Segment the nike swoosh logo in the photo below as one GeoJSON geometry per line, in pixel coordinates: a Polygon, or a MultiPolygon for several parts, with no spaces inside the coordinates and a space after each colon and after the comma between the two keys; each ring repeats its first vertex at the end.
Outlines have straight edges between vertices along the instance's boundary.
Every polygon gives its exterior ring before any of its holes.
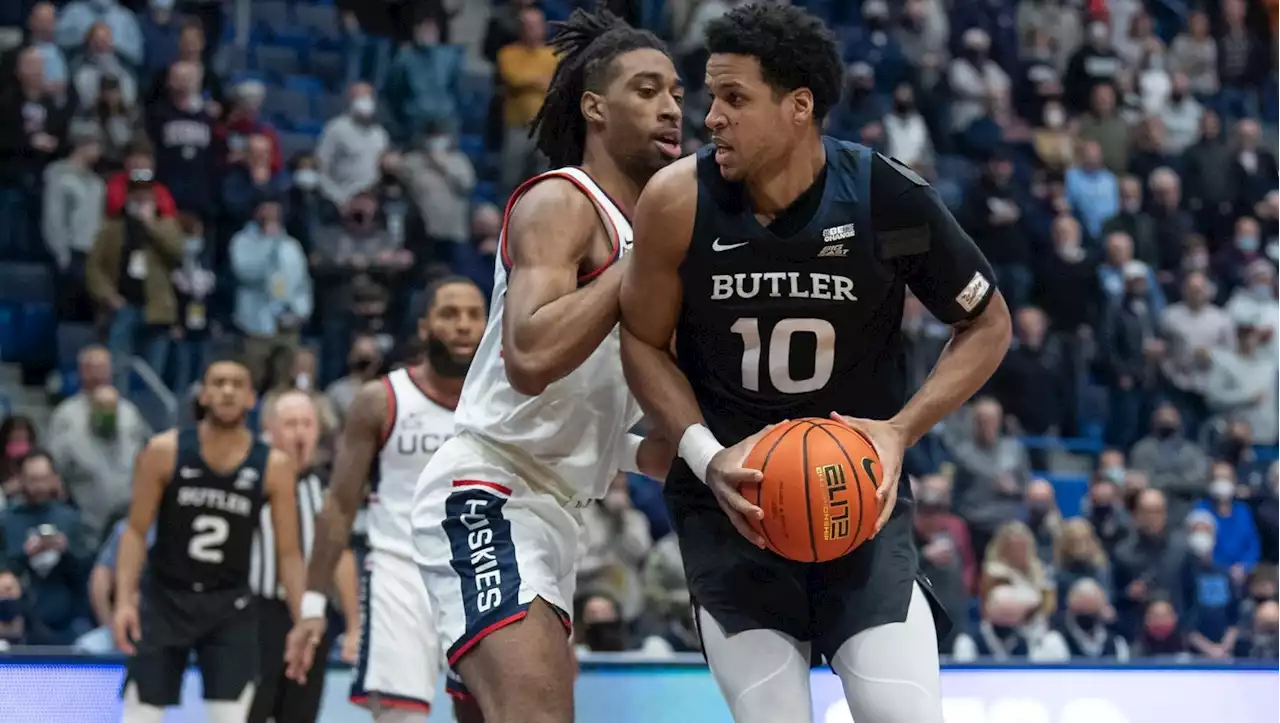
{"type": "Polygon", "coordinates": [[[722,244],[718,236],[712,244],[712,250],[717,252],[730,250],[747,245],[747,242],[743,242],[732,244],[722,244]]]}

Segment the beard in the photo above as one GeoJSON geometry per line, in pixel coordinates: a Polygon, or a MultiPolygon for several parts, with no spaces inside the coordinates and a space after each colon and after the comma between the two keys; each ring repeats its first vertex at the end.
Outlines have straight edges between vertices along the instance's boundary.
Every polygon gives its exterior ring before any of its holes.
{"type": "Polygon", "coordinates": [[[206,408],[200,421],[208,422],[212,426],[220,430],[228,430],[235,429],[244,425],[248,412],[243,410],[232,419],[222,419],[211,409],[206,408]]]}
{"type": "Polygon", "coordinates": [[[435,372],[442,377],[454,379],[464,377],[468,370],[474,357],[474,353],[461,358],[452,353],[444,342],[436,338],[429,338],[426,343],[426,358],[428,363],[435,372]]]}

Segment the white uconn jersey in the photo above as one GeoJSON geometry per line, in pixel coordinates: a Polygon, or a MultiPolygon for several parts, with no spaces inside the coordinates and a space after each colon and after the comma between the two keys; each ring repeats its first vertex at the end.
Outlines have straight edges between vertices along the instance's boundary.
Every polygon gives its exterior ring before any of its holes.
{"type": "Polygon", "coordinates": [[[402,368],[389,373],[383,380],[387,388],[390,430],[374,463],[372,493],[366,517],[369,543],[373,549],[411,558],[413,554],[412,531],[410,519],[417,479],[434,453],[454,432],[454,411],[429,398],[410,375],[408,370],[402,368]]]}
{"type": "MultiPolygon", "coordinates": [[[[531,398],[516,391],[508,381],[501,350],[507,276],[504,222],[488,324],[464,384],[455,418],[459,435],[466,435],[504,459],[532,485],[551,493],[563,501],[602,498],[619,467],[617,454],[626,433],[643,415],[628,389],[621,366],[619,332],[616,326],[580,367],[548,386],[540,395],[531,398]]],[[[507,218],[520,195],[536,182],[556,176],[571,181],[594,202],[615,247],[614,260],[631,249],[632,230],[628,219],[585,172],[572,166],[539,175],[518,188],[507,205],[507,218]]]]}

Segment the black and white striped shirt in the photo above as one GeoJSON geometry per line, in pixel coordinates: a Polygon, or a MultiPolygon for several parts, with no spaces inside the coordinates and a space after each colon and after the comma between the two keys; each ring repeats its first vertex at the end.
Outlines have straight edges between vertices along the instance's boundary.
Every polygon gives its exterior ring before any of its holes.
{"type": "MultiPolygon", "coordinates": [[[[250,586],[253,592],[263,598],[284,600],[285,590],[278,577],[274,527],[272,523],[270,505],[265,503],[262,508],[259,528],[253,542],[250,575],[250,586]]],[[[324,486],[319,476],[312,471],[299,478],[296,491],[301,550],[305,561],[309,560],[314,544],[316,520],[323,504],[324,486]]]]}

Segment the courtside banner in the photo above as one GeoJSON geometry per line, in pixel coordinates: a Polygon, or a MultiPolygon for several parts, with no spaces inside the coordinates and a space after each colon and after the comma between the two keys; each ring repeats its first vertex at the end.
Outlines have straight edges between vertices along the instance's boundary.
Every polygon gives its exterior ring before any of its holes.
{"type": "MultiPolygon", "coordinates": [[[[946,723],[1276,723],[1280,718],[1280,677],[1275,666],[1134,666],[1106,667],[1053,666],[1045,667],[948,667],[942,675],[946,723]]],[[[581,723],[732,723],[712,679],[696,658],[660,663],[619,656],[586,658],[577,684],[577,720],[581,723]]],[[[124,670],[120,660],[76,657],[0,655],[0,723],[119,723],[119,693],[124,670]]],[[[328,673],[320,723],[368,723],[368,713],[346,702],[352,671],[337,668],[328,673]]],[[[855,723],[844,702],[839,680],[827,670],[815,670],[811,681],[816,723],[855,723]]],[[[201,700],[199,675],[191,670],[185,684],[182,706],[169,710],[165,723],[207,723],[201,700]]],[[[453,720],[446,695],[437,693],[432,720],[453,720]]]]}

